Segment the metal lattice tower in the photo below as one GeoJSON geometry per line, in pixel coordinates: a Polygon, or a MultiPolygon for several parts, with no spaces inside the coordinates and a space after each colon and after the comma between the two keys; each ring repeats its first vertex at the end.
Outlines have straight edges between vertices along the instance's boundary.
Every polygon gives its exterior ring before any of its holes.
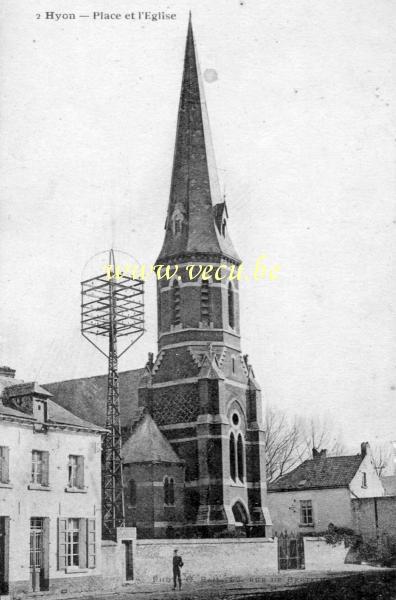
{"type": "Polygon", "coordinates": [[[83,336],[108,358],[108,384],[106,418],[106,426],[107,432],[104,438],[102,453],[102,522],[104,539],[115,539],[117,527],[125,526],[124,494],[121,449],[122,445],[119,396],[118,359],[144,334],[144,281],[117,273],[114,251],[110,250],[108,272],[81,282],[81,331],[83,336]],[[104,350],[94,340],[99,337],[108,338],[108,351],[104,350]],[[121,338],[127,346],[119,353],[117,341],[121,338]]]}

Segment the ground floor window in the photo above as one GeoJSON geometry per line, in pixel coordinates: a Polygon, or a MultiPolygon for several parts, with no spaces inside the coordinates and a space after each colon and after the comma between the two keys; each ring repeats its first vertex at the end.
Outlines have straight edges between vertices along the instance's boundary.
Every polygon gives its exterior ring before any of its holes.
{"type": "Polygon", "coordinates": [[[302,500],[304,501],[300,501],[300,523],[304,525],[311,525],[313,524],[313,520],[312,501],[310,500],[302,500]]]}
{"type": "Polygon", "coordinates": [[[96,538],[95,519],[77,518],[60,518],[58,521],[58,569],[77,568],[83,569],[86,568],[94,568],[96,565],[96,538]]]}
{"type": "Polygon", "coordinates": [[[79,519],[68,519],[67,524],[67,536],[66,559],[66,566],[79,566],[79,533],[80,529],[79,524],[79,519]]]}

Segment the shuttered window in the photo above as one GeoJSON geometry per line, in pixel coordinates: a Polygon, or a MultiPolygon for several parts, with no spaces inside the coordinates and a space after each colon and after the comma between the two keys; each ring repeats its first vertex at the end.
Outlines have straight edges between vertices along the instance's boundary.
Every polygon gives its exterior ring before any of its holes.
{"type": "Polygon", "coordinates": [[[83,489],[84,487],[84,457],[77,455],[69,455],[68,470],[68,486],[72,488],[83,489]]]}
{"type": "Polygon", "coordinates": [[[0,446],[0,483],[9,483],[9,448],[5,446],[0,446]]]}
{"type": "Polygon", "coordinates": [[[45,486],[49,485],[49,451],[42,451],[32,450],[32,457],[31,480],[33,484],[45,486]]]}
{"type": "Polygon", "coordinates": [[[96,526],[95,519],[77,518],[58,518],[58,570],[63,570],[69,567],[76,567],[82,569],[96,567],[96,526]]]}

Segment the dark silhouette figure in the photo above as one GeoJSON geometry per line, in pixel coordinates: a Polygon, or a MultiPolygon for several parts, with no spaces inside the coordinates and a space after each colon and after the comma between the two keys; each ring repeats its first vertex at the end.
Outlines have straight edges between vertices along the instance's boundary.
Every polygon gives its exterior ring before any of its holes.
{"type": "Polygon", "coordinates": [[[175,591],[176,587],[178,581],[179,589],[181,589],[181,572],[180,570],[183,565],[182,557],[178,555],[178,550],[176,549],[174,550],[173,561],[173,582],[174,586],[173,588],[175,591]]]}

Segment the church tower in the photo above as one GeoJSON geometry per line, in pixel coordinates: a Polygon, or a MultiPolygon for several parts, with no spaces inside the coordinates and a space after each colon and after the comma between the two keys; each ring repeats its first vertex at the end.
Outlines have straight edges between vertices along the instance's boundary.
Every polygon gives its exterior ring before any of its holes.
{"type": "Polygon", "coordinates": [[[271,524],[266,504],[265,462],[261,395],[251,365],[241,351],[238,279],[229,279],[241,262],[229,237],[227,222],[228,216],[225,200],[221,198],[210,134],[207,111],[190,17],[187,35],[169,204],[166,219],[164,241],[156,265],[171,265],[172,270],[177,266],[177,275],[170,280],[162,279],[157,281],[158,321],[158,355],[154,365],[149,365],[139,390],[140,404],[145,406],[180,458],[185,461],[184,513],[186,525],[204,534],[244,526],[250,535],[269,535],[271,524]],[[209,279],[198,276],[199,266],[212,266],[209,279]]]}

